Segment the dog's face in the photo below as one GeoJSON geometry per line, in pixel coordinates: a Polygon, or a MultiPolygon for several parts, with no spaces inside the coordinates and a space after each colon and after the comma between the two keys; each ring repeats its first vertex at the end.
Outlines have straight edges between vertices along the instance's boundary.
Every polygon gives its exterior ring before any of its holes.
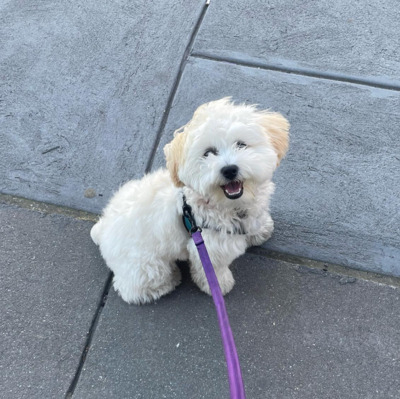
{"type": "Polygon", "coordinates": [[[164,147],[168,168],[175,186],[188,186],[205,198],[217,201],[229,201],[234,202],[239,199],[252,199],[256,186],[271,179],[274,171],[287,150],[288,146],[288,134],[289,124],[285,118],[279,114],[256,110],[255,106],[235,105],[227,98],[205,104],[197,109],[191,121],[182,128],[175,132],[174,140],[164,147]]]}

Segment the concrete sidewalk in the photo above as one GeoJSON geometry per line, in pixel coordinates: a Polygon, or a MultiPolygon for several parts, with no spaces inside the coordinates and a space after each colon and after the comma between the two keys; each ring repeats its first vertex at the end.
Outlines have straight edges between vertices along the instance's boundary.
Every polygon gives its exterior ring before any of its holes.
{"type": "MultiPolygon", "coordinates": [[[[66,215],[64,209],[48,207],[24,201],[15,206],[15,200],[2,195],[0,203],[1,233],[4,238],[0,257],[7,270],[2,271],[2,288],[0,384],[4,398],[61,398],[65,396],[69,398],[223,398],[229,395],[225,362],[213,302],[191,282],[186,267],[182,265],[183,283],[171,294],[149,306],[130,306],[123,302],[110,287],[109,275],[95,245],[90,241],[89,232],[92,224],[83,213],[66,215]]],[[[273,258],[266,251],[253,249],[235,262],[232,268],[237,283],[234,289],[225,299],[240,358],[248,398],[345,398],[398,398],[400,390],[400,321],[398,315],[400,303],[400,283],[398,279],[386,277],[311,261],[289,262],[273,258]]]]}
{"type": "Polygon", "coordinates": [[[175,292],[152,305],[139,307],[125,305],[110,287],[112,279],[89,235],[90,226],[111,195],[122,183],[163,165],[162,148],[201,103],[226,96],[284,113],[292,125],[290,151],[275,175],[277,189],[271,204],[276,228],[273,238],[261,248],[251,250],[232,266],[238,284],[226,299],[242,365],[248,398],[400,398],[400,322],[398,316],[400,292],[400,130],[400,6],[393,0],[357,2],[297,1],[240,2],[223,0],[162,2],[105,1],[65,2],[53,0],[38,4],[0,0],[0,232],[0,287],[2,291],[0,387],[5,398],[220,398],[228,396],[226,371],[213,304],[187,278],[175,292]]]}

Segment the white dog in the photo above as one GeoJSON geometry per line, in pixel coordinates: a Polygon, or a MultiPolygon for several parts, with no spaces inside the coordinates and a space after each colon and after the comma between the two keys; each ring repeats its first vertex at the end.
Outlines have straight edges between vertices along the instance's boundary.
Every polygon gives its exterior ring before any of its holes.
{"type": "Polygon", "coordinates": [[[229,97],[200,106],[189,123],[175,132],[173,141],[164,147],[167,163],[167,170],[161,169],[138,180],[130,181],[120,188],[105,209],[101,218],[91,231],[92,240],[100,246],[101,252],[108,266],[114,273],[113,286],[126,302],[139,304],[152,301],[172,291],[181,281],[180,271],[175,263],[177,259],[189,261],[192,278],[202,291],[210,294],[208,283],[195,246],[182,221],[183,196],[191,207],[198,226],[202,227],[202,234],[223,294],[227,293],[233,288],[234,279],[229,267],[232,261],[245,252],[247,247],[261,244],[270,237],[273,230],[273,222],[269,213],[269,199],[274,190],[272,175],[288,148],[288,122],[281,114],[258,110],[253,106],[232,104],[229,97]]]}

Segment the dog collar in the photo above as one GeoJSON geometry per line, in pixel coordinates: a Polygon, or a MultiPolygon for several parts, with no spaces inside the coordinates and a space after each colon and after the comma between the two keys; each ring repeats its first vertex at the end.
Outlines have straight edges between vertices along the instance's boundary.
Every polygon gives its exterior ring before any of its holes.
{"type": "Polygon", "coordinates": [[[190,235],[197,231],[201,231],[201,228],[198,227],[196,223],[195,219],[193,215],[191,206],[186,202],[186,198],[184,194],[182,194],[183,203],[182,210],[183,211],[182,218],[185,229],[187,230],[190,235]]]}
{"type": "MultiPolygon", "coordinates": [[[[190,235],[197,231],[202,231],[202,229],[206,229],[211,230],[218,232],[224,232],[230,235],[245,235],[246,232],[241,222],[239,222],[239,226],[234,225],[232,231],[225,231],[218,227],[211,226],[205,222],[200,226],[197,225],[195,218],[193,214],[191,206],[186,202],[186,197],[182,192],[182,198],[183,202],[182,211],[183,211],[182,218],[184,226],[190,235]]],[[[237,211],[237,216],[241,219],[247,218],[247,211],[237,211]]]]}

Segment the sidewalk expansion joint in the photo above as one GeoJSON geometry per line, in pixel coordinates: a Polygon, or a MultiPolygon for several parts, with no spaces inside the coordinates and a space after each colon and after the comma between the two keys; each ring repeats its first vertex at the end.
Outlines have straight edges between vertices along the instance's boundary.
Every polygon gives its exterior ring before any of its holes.
{"type": "Polygon", "coordinates": [[[327,72],[316,70],[309,68],[299,68],[286,66],[279,64],[274,64],[266,62],[251,60],[247,60],[239,58],[222,56],[200,51],[198,52],[194,51],[191,55],[192,57],[217,62],[221,62],[246,67],[272,71],[309,77],[319,79],[362,85],[382,89],[394,91],[400,91],[400,84],[392,81],[390,79],[370,77],[363,77],[334,72],[332,71],[327,72]]]}
{"type": "MultiPolygon", "coordinates": [[[[339,265],[327,262],[320,261],[295,255],[288,254],[281,252],[269,250],[262,247],[252,247],[247,250],[247,253],[265,257],[266,258],[280,260],[289,263],[302,265],[311,269],[358,278],[363,280],[372,281],[376,283],[396,287],[400,287],[400,277],[394,277],[387,275],[361,270],[348,266],[339,265]]],[[[0,203],[11,205],[45,214],[56,214],[74,218],[80,220],[97,222],[99,215],[62,206],[59,206],[15,196],[0,193],[0,203]]]]}
{"type": "Polygon", "coordinates": [[[65,399],[69,399],[72,398],[77,385],[85,363],[87,356],[89,352],[93,337],[95,332],[103,309],[106,303],[111,285],[112,283],[113,273],[109,272],[108,276],[105,283],[100,299],[93,317],[91,325],[87,334],[85,343],[76,372],[73,378],[69,388],[65,396],[65,399]]]}
{"type": "Polygon", "coordinates": [[[0,204],[4,204],[11,205],[45,214],[54,214],[61,215],[74,218],[75,219],[86,221],[97,222],[99,218],[99,215],[93,213],[62,206],[52,204],[7,194],[0,193],[0,204]]]}
{"type": "Polygon", "coordinates": [[[293,265],[297,267],[302,266],[308,269],[310,273],[317,273],[334,275],[344,277],[342,281],[353,282],[356,280],[362,280],[394,288],[400,288],[400,277],[393,276],[376,273],[369,271],[357,269],[350,267],[312,259],[271,250],[261,247],[252,247],[247,250],[247,254],[250,254],[285,262],[293,265]]]}
{"type": "Polygon", "coordinates": [[[199,16],[196,23],[193,28],[189,40],[182,57],[179,68],[171,89],[167,102],[166,107],[163,114],[150,155],[146,166],[145,173],[149,173],[151,171],[155,156],[170,113],[175,97],[178,88],[185,68],[192,51],[194,43],[201,25],[204,18],[209,5],[209,1],[206,1],[203,6],[199,16]]]}

